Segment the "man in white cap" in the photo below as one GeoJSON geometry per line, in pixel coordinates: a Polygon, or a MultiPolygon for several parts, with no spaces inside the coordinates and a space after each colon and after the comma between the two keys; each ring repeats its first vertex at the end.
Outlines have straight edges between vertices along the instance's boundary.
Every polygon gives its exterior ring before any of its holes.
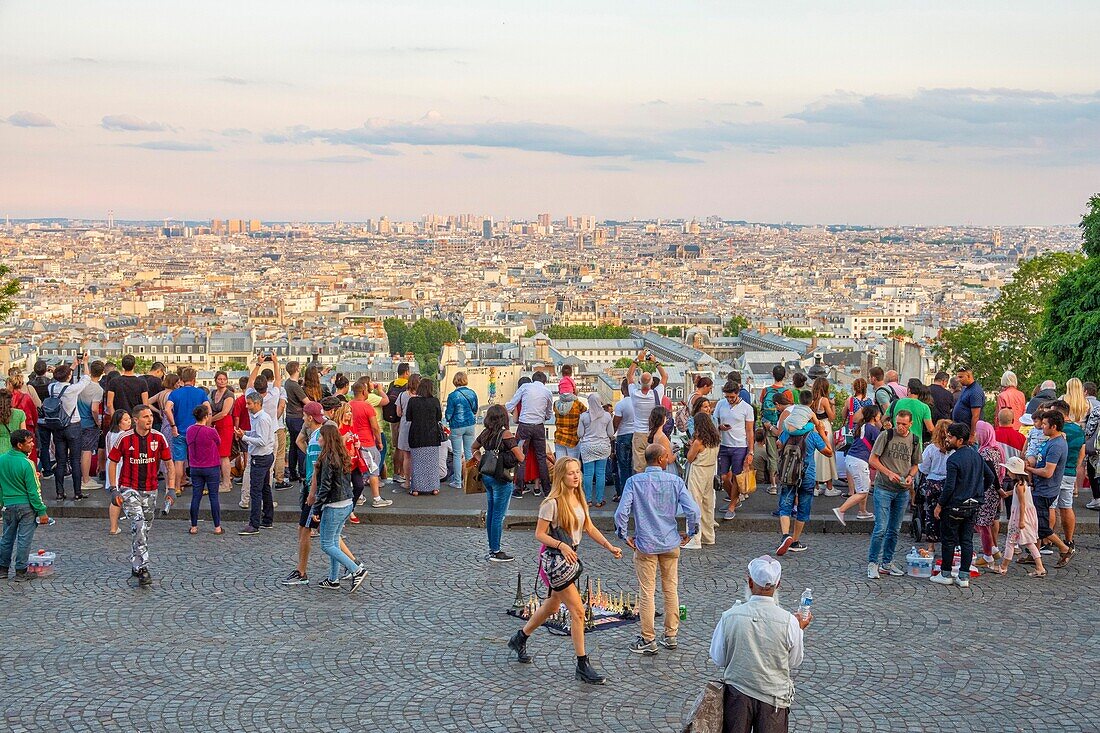
{"type": "Polygon", "coordinates": [[[713,634],[710,649],[710,657],[722,671],[724,686],[724,731],[755,731],[759,733],[782,733],[788,731],[788,718],[794,690],[790,672],[803,661],[803,630],[813,621],[810,612],[804,618],[793,615],[778,606],[774,595],[780,584],[781,564],[766,554],[750,561],[748,568],[748,602],[738,602],[723,614],[713,634]]]}

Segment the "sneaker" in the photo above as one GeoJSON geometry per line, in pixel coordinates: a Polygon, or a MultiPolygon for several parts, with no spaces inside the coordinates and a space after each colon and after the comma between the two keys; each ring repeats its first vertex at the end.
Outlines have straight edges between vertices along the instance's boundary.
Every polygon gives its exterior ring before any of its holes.
{"type": "Polygon", "coordinates": [[[510,562],[514,560],[514,557],[501,550],[496,551],[498,552],[490,553],[488,557],[489,561],[494,562],[510,562]]]}
{"type": "Polygon", "coordinates": [[[82,491],[93,490],[102,488],[102,484],[94,479],[89,479],[82,482],[81,487],[82,491]]]}
{"type": "MultiPolygon", "coordinates": [[[[27,582],[31,580],[31,576],[25,568],[24,570],[16,570],[13,582],[20,583],[27,582]]],[[[5,573],[5,578],[7,577],[5,573]]]]}
{"type": "Polygon", "coordinates": [[[844,517],[844,513],[838,508],[834,508],[832,511],[842,526],[846,526],[846,522],[844,517]]]}
{"type": "Polygon", "coordinates": [[[354,513],[349,516],[348,522],[351,524],[356,525],[360,524],[360,520],[354,513]]]}
{"type": "Polygon", "coordinates": [[[767,494],[772,495],[778,495],[778,490],[774,486],[770,486],[766,491],[767,494]]]}
{"type": "Polygon", "coordinates": [[[875,520],[875,515],[870,512],[858,512],[856,516],[857,520],[875,520]]]}
{"type": "Polygon", "coordinates": [[[930,577],[931,582],[942,585],[946,585],[948,586],[952,585],[955,581],[950,575],[941,573],[930,577]]]}
{"type": "Polygon", "coordinates": [[[319,583],[318,587],[325,589],[339,590],[341,587],[340,581],[333,581],[326,578],[319,583]]]}
{"type": "Polygon", "coordinates": [[[259,529],[251,525],[245,525],[247,526],[237,533],[242,536],[246,536],[257,535],[260,533],[259,529]]]}
{"type": "Polygon", "coordinates": [[[139,585],[144,586],[148,586],[152,584],[153,580],[150,571],[146,568],[142,568],[139,572],[138,577],[139,585]]]}
{"type": "Polygon", "coordinates": [[[383,497],[379,496],[373,498],[371,504],[373,508],[382,508],[390,506],[394,503],[392,500],[381,498],[383,497]]]}
{"type": "Polygon", "coordinates": [[[1086,504],[1086,508],[1092,510],[1100,510],[1100,499],[1094,499],[1086,504]]]}
{"type": "Polygon", "coordinates": [[[265,530],[269,530],[274,528],[274,524],[261,524],[259,529],[265,530]]]}
{"type": "Polygon", "coordinates": [[[790,534],[785,534],[776,550],[776,555],[781,556],[785,555],[795,541],[790,534]]]}
{"type": "Polygon", "coordinates": [[[542,486],[538,487],[533,490],[533,494],[536,496],[543,496],[543,491],[541,487],[542,486]]]}
{"type": "Polygon", "coordinates": [[[459,489],[459,490],[463,489],[463,485],[459,483],[448,482],[448,486],[455,489],[459,489]]]}
{"type": "Polygon", "coordinates": [[[803,543],[799,541],[795,541],[790,545],[789,550],[791,552],[803,552],[809,548],[803,543]]]}
{"type": "Polygon", "coordinates": [[[722,520],[731,520],[735,519],[736,515],[736,511],[725,511],[722,515],[722,520]]]}
{"type": "Polygon", "coordinates": [[[351,587],[349,592],[355,592],[369,575],[364,565],[360,565],[358,569],[350,577],[351,587]]]}
{"type": "Polygon", "coordinates": [[[630,645],[629,649],[631,652],[648,656],[656,655],[658,651],[657,645],[655,640],[646,641],[640,636],[630,645]]]}
{"type": "Polygon", "coordinates": [[[399,475],[395,477],[394,476],[393,482],[403,485],[407,482],[404,476],[400,475],[399,475]]]}
{"type": "Polygon", "coordinates": [[[522,498],[523,494],[522,490],[518,489],[515,489],[512,494],[512,498],[513,498],[517,499],[522,498]]]}
{"type": "Polygon", "coordinates": [[[303,575],[295,569],[286,578],[281,581],[282,585],[288,586],[301,585],[308,585],[309,581],[308,577],[303,575]]]}
{"type": "Polygon", "coordinates": [[[878,580],[880,577],[879,566],[875,563],[869,563],[867,570],[867,578],[869,579],[878,580]]]}
{"type": "Polygon", "coordinates": [[[842,490],[834,488],[824,490],[822,495],[826,497],[838,497],[844,495],[842,490]]]}
{"type": "Polygon", "coordinates": [[[278,491],[285,491],[290,488],[290,481],[276,481],[274,486],[270,487],[278,491]]]}
{"type": "Polygon", "coordinates": [[[955,578],[955,583],[961,588],[968,588],[970,584],[969,577],[961,575],[955,578]]]}
{"type": "Polygon", "coordinates": [[[241,501],[243,502],[239,502],[238,506],[243,509],[250,509],[250,503],[245,502],[241,501]]]}
{"type": "Polygon", "coordinates": [[[880,574],[888,575],[894,577],[902,577],[907,574],[897,566],[895,562],[891,562],[880,566],[879,570],[880,574]]]}
{"type": "Polygon", "coordinates": [[[361,495],[355,502],[355,506],[362,506],[366,504],[367,500],[366,495],[361,495]]]}
{"type": "Polygon", "coordinates": [[[660,645],[668,649],[678,649],[678,644],[677,640],[675,636],[670,636],[664,635],[660,641],[660,645]]]}

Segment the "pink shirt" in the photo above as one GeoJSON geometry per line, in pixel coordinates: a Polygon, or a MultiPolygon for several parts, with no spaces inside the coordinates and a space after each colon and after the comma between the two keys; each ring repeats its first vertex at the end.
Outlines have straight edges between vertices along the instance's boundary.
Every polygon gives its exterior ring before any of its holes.
{"type": "Polygon", "coordinates": [[[216,429],[206,425],[196,424],[189,427],[186,432],[186,437],[188,460],[189,465],[194,468],[207,468],[220,467],[221,459],[219,450],[220,444],[220,437],[216,429]]]}
{"type": "Polygon", "coordinates": [[[568,376],[563,376],[559,381],[558,390],[559,394],[569,394],[567,393],[576,394],[576,389],[575,384],[572,378],[568,376]]]}
{"type": "Polygon", "coordinates": [[[1019,431],[1021,425],[1019,418],[1025,413],[1027,401],[1023,392],[1014,387],[1006,387],[999,394],[997,400],[997,407],[998,411],[1006,408],[1011,410],[1013,415],[1013,423],[1012,427],[1019,431]]]}

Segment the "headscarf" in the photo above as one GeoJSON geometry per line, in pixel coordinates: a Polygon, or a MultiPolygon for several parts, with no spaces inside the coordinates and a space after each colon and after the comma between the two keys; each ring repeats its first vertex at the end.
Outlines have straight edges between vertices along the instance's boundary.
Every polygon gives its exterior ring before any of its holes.
{"type": "Polygon", "coordinates": [[[998,480],[1003,478],[1004,470],[1001,466],[1006,460],[1003,448],[997,440],[995,430],[992,425],[984,421],[978,421],[976,428],[976,444],[979,453],[984,459],[993,463],[998,480]]]}
{"type": "Polygon", "coordinates": [[[604,405],[602,400],[597,393],[592,393],[587,396],[588,406],[588,410],[586,414],[589,416],[590,424],[590,431],[598,435],[607,432],[607,428],[603,421],[612,421],[612,416],[604,410],[604,405]]]}

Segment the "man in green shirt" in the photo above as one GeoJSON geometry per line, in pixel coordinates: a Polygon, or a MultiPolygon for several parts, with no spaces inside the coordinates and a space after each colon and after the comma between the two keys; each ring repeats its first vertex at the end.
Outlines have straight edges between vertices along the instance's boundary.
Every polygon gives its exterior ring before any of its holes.
{"type": "Polygon", "coordinates": [[[3,533],[0,539],[0,572],[6,580],[14,548],[16,569],[15,582],[23,582],[29,579],[27,569],[29,553],[37,523],[48,523],[47,509],[42,500],[38,478],[34,467],[29,457],[34,445],[33,435],[29,431],[20,429],[11,433],[10,442],[13,449],[0,456],[0,504],[3,508],[3,533]]]}
{"type": "Polygon", "coordinates": [[[893,425],[893,417],[903,410],[908,411],[912,416],[912,427],[916,435],[926,442],[930,440],[934,426],[931,408],[924,400],[920,399],[921,392],[928,390],[921,383],[910,380],[910,396],[902,398],[893,403],[889,416],[889,422],[893,425]],[[919,387],[919,390],[914,390],[913,387],[919,387]]]}

